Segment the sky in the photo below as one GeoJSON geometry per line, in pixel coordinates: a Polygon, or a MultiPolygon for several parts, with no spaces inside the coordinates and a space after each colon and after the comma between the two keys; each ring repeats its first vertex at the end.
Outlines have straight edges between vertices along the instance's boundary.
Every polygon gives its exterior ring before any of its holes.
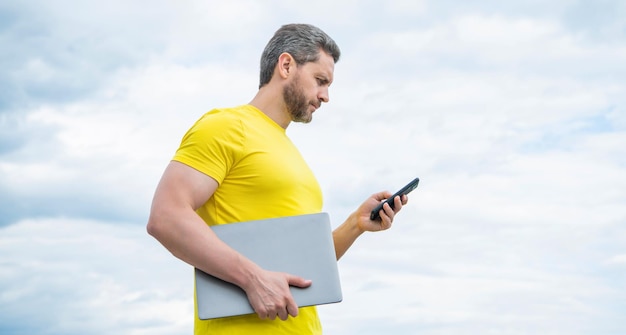
{"type": "Polygon", "coordinates": [[[363,235],[339,262],[344,301],[318,307],[325,334],[623,334],[626,327],[626,71],[626,3],[618,0],[490,1],[319,1],[312,3],[277,1],[28,1],[5,0],[0,3],[0,268],[0,334],[189,334],[193,323],[193,268],[175,258],[145,231],[152,196],[161,174],[189,126],[208,109],[247,104],[257,91],[260,53],[275,30],[285,23],[302,22],[316,25],[333,37],[343,51],[330,92],[330,102],[316,112],[312,124],[291,124],[287,131],[315,173],[324,191],[324,208],[336,227],[371,194],[383,190],[395,191],[416,176],[422,181],[388,231],[363,235]]]}

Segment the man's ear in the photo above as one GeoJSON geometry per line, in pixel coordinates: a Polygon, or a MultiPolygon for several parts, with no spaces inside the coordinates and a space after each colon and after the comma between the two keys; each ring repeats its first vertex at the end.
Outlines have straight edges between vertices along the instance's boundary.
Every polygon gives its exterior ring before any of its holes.
{"type": "Polygon", "coordinates": [[[279,74],[281,78],[286,79],[288,78],[290,73],[294,71],[296,64],[295,60],[290,54],[285,52],[280,55],[278,60],[277,67],[278,74],[279,74]]]}

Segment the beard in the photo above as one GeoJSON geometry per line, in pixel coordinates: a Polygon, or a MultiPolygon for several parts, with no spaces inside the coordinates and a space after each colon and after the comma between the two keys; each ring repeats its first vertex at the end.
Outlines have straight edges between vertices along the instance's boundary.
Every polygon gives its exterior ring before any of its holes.
{"type": "Polygon", "coordinates": [[[304,93],[299,86],[299,76],[294,78],[294,80],[283,88],[283,99],[292,121],[296,122],[307,123],[311,122],[312,118],[312,113],[307,112],[311,103],[309,102],[304,93]]]}

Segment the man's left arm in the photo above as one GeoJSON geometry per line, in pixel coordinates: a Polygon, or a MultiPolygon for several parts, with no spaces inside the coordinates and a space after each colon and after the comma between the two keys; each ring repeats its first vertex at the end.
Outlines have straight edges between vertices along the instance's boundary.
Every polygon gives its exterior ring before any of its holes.
{"type": "Polygon", "coordinates": [[[380,213],[381,220],[374,221],[370,220],[370,212],[382,201],[393,195],[389,192],[385,191],[374,194],[361,204],[358,209],[349,216],[346,221],[333,231],[333,237],[336,255],[338,261],[356,240],[362,234],[367,231],[381,231],[389,229],[391,227],[395,214],[401,210],[403,205],[407,203],[408,197],[405,195],[401,197],[397,196],[394,200],[394,210],[386,203],[380,213]]]}

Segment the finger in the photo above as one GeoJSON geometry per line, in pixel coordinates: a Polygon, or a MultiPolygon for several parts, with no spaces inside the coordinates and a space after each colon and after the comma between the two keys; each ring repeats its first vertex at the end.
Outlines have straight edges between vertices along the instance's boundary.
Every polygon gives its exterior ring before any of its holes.
{"type": "MultiPolygon", "coordinates": [[[[289,285],[304,288],[309,287],[312,283],[312,281],[303,278],[298,276],[287,274],[288,281],[289,285]]],[[[286,312],[290,315],[294,317],[298,315],[299,311],[298,306],[291,295],[287,299],[286,312]]]]}
{"type": "Polygon", "coordinates": [[[389,204],[385,204],[383,207],[384,212],[387,217],[389,217],[390,220],[393,220],[394,217],[396,212],[398,209],[398,198],[394,199],[394,203],[395,209],[390,206],[389,204]]]}
{"type": "Polygon", "coordinates": [[[309,287],[312,283],[312,281],[310,280],[304,279],[304,278],[288,274],[287,273],[287,278],[289,286],[294,286],[298,287],[303,288],[309,287]]]}
{"type": "Polygon", "coordinates": [[[406,205],[408,202],[408,195],[403,195],[402,198],[402,205],[406,205]]]}
{"type": "Polygon", "coordinates": [[[403,204],[400,196],[397,196],[394,200],[394,213],[395,213],[399,212],[402,208],[403,204]]]}
{"type": "Polygon", "coordinates": [[[264,320],[269,318],[269,313],[267,311],[263,310],[258,310],[256,312],[260,319],[264,320]]]}
{"type": "Polygon", "coordinates": [[[279,318],[284,321],[285,320],[287,319],[289,315],[287,309],[288,308],[280,308],[277,312],[279,318]]]}
{"type": "Polygon", "coordinates": [[[387,204],[386,203],[383,207],[383,213],[381,213],[380,231],[381,230],[386,230],[390,228],[392,224],[395,213],[393,209],[387,204]]]}
{"type": "Polygon", "coordinates": [[[294,317],[298,316],[299,310],[298,306],[296,305],[295,301],[291,300],[293,301],[288,302],[287,307],[286,305],[286,310],[290,316],[294,317]]]}
{"type": "Polygon", "coordinates": [[[392,222],[392,220],[388,217],[385,215],[386,216],[381,216],[381,221],[378,226],[380,231],[383,231],[388,229],[391,228],[392,222]]]}
{"type": "Polygon", "coordinates": [[[286,311],[288,314],[294,317],[296,317],[297,316],[299,311],[298,306],[292,296],[290,296],[287,300],[286,311]]]}
{"type": "Polygon", "coordinates": [[[377,201],[381,201],[386,199],[392,196],[392,193],[388,191],[382,191],[372,195],[372,198],[376,199],[377,201]]]}

